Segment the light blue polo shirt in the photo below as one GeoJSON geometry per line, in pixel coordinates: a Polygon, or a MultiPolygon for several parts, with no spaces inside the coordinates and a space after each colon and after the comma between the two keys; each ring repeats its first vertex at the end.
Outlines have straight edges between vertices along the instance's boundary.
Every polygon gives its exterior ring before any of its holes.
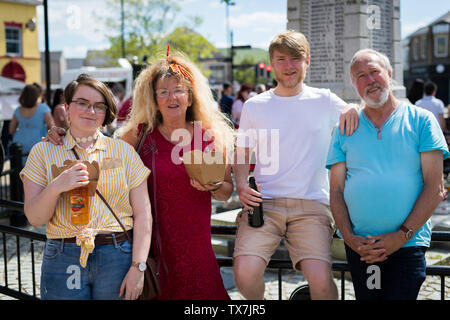
{"type": "MultiPolygon", "coordinates": [[[[440,127],[432,113],[424,109],[403,103],[398,106],[378,131],[362,110],[359,115],[359,124],[357,129],[351,136],[341,135],[339,130],[335,128],[329,149],[326,166],[329,170],[333,164],[346,161],[347,171],[344,193],[344,197],[352,224],[354,233],[361,236],[376,235],[397,231],[409,215],[424,186],[421,167],[420,153],[433,150],[442,150],[444,160],[448,157],[448,147],[440,127]]],[[[429,246],[431,235],[431,222],[429,219],[404,246],[429,246]]]]}

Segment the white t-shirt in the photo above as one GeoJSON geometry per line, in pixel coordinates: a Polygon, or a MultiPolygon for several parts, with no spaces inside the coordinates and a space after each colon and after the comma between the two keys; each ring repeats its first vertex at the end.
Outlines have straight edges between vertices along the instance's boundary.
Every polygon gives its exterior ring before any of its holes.
{"type": "Polygon", "coordinates": [[[333,129],[338,122],[340,113],[346,103],[329,90],[309,87],[305,85],[302,91],[298,95],[290,97],[281,97],[276,95],[270,90],[251,98],[245,102],[241,116],[237,146],[243,148],[255,148],[256,162],[254,174],[257,182],[261,187],[263,198],[290,198],[315,200],[325,204],[329,204],[329,188],[328,173],[325,167],[327,153],[333,129]]]}
{"type": "Polygon", "coordinates": [[[444,114],[444,106],[443,102],[439,99],[438,99],[433,96],[428,96],[424,95],[424,97],[416,102],[415,105],[425,109],[433,113],[437,120],[440,125],[440,121],[439,116],[440,114],[444,114]]]}

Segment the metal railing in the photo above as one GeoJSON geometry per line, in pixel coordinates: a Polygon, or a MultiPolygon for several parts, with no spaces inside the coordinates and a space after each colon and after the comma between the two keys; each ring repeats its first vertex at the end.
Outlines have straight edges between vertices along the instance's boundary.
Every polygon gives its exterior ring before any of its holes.
{"type": "MultiPolygon", "coordinates": [[[[441,300],[445,300],[445,277],[450,275],[450,266],[431,265],[426,267],[426,274],[429,276],[440,276],[440,284],[441,300]]],[[[278,299],[282,301],[282,269],[292,269],[292,262],[289,260],[285,260],[271,259],[267,267],[273,269],[278,269],[278,299]]],[[[345,301],[345,273],[350,271],[349,265],[345,262],[334,262],[332,265],[332,270],[336,272],[340,272],[340,277],[341,283],[340,287],[341,295],[341,299],[345,301]]],[[[217,235],[235,235],[236,231],[236,226],[212,226],[212,234],[217,235]]],[[[444,231],[432,231],[431,242],[440,241],[450,241],[450,232],[444,231]]],[[[221,257],[217,259],[219,267],[232,267],[233,262],[231,257],[221,257]]]]}
{"type": "MultiPolygon", "coordinates": [[[[42,233],[26,230],[12,226],[0,225],[0,232],[2,236],[2,253],[3,269],[0,267],[3,272],[3,279],[0,279],[0,293],[21,300],[39,299],[36,290],[37,285],[36,276],[35,241],[42,242],[46,242],[46,236],[42,233]],[[31,255],[31,270],[26,271],[31,273],[31,293],[25,292],[22,280],[22,271],[21,253],[23,249],[21,245],[21,238],[29,239],[30,244],[29,251],[31,255]],[[15,237],[15,252],[17,264],[17,289],[14,288],[8,277],[8,265],[11,260],[8,260],[8,255],[15,256],[8,253],[7,237],[15,237]]],[[[441,294],[441,300],[445,300],[445,277],[450,276],[450,266],[441,266],[433,265],[427,267],[426,274],[430,276],[440,276],[441,284],[440,288],[441,294]]],[[[283,260],[273,259],[268,263],[268,268],[273,269],[278,269],[278,298],[282,301],[282,271],[287,269],[292,270],[292,264],[290,260],[283,260]]],[[[332,265],[332,270],[340,273],[341,287],[340,285],[341,299],[345,301],[345,273],[350,271],[348,264],[345,262],[334,262],[332,265]]],[[[236,231],[236,226],[221,226],[213,225],[211,229],[213,235],[235,235],[236,231]]],[[[18,201],[0,200],[0,207],[2,207],[23,212],[23,203],[18,201]]],[[[433,231],[431,241],[450,241],[450,232],[442,231],[433,231]]],[[[232,267],[233,262],[231,257],[217,257],[219,267],[232,267]]],[[[26,274],[27,278],[30,278],[30,274],[26,274]]]]}

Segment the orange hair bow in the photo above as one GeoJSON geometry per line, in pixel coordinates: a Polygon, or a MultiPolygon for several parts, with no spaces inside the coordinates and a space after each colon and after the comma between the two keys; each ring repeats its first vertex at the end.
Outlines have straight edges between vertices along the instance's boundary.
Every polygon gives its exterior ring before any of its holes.
{"type": "Polygon", "coordinates": [[[191,73],[184,67],[182,65],[178,64],[174,58],[169,58],[169,55],[170,45],[168,44],[166,56],[166,60],[170,68],[174,73],[179,74],[192,83],[193,83],[193,77],[191,73]],[[171,60],[172,62],[169,61],[171,60]]]}

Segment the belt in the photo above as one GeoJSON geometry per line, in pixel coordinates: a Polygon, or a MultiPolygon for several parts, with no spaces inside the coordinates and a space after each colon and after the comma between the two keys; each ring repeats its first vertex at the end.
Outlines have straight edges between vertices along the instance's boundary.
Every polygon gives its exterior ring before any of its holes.
{"type": "MultiPolygon", "coordinates": [[[[101,234],[97,234],[95,237],[95,244],[97,245],[114,244],[114,236],[117,244],[125,241],[129,239],[128,238],[125,232],[121,232],[119,233],[101,234]]],[[[63,241],[67,243],[76,243],[76,237],[71,237],[73,238],[53,239],[59,241],[63,241]]],[[[127,231],[129,237],[132,238],[133,233],[131,229],[127,231]]]]}

